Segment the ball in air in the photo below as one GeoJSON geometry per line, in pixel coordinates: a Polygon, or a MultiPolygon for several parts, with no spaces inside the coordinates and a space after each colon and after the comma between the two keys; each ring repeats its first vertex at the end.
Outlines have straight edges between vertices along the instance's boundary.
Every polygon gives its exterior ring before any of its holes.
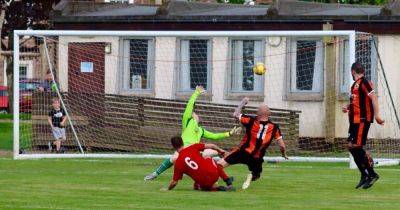
{"type": "Polygon", "coordinates": [[[266,71],[265,65],[263,63],[260,62],[256,63],[253,67],[253,72],[257,75],[264,75],[266,71]]]}

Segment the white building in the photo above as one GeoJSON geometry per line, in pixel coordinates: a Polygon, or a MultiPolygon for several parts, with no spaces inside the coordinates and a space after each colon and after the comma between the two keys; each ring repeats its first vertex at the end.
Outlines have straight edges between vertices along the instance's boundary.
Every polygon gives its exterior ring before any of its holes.
{"type": "MultiPolygon", "coordinates": [[[[263,102],[274,108],[300,110],[300,136],[318,138],[325,137],[333,134],[335,138],[347,138],[347,115],[341,113],[341,107],[348,102],[348,97],[350,76],[347,61],[347,42],[342,39],[335,39],[333,44],[326,43],[323,37],[310,38],[264,37],[209,37],[205,38],[191,37],[85,37],[59,36],[59,44],[58,77],[63,91],[68,91],[73,87],[83,90],[93,90],[94,86],[108,94],[137,95],[169,99],[186,99],[191,93],[196,85],[200,84],[206,87],[207,92],[204,100],[226,104],[237,104],[245,95],[250,97],[254,105],[263,102]],[[257,62],[263,62],[267,68],[266,76],[257,76],[252,74],[251,66],[257,62]],[[93,63],[92,73],[79,72],[82,62],[93,63]],[[97,55],[89,55],[96,51],[97,55]]],[[[400,62],[396,57],[396,46],[400,46],[400,18],[393,14],[391,22],[386,22],[380,6],[342,6],[328,4],[297,2],[290,1],[280,5],[247,7],[230,5],[201,4],[182,2],[170,2],[159,7],[141,6],[133,6],[98,9],[92,12],[82,11],[71,14],[62,12],[54,19],[55,29],[78,30],[86,29],[107,30],[296,30],[321,30],[325,27],[331,27],[335,30],[356,30],[374,34],[378,50],[375,49],[373,40],[369,35],[359,39],[357,50],[357,58],[365,65],[368,77],[375,85],[381,107],[381,112],[387,123],[385,127],[371,126],[370,138],[378,138],[399,137],[399,130],[382,71],[385,70],[393,101],[397,108],[400,104],[400,84],[396,82],[400,77],[398,69],[400,62]],[[372,17],[380,21],[369,25],[372,17]],[[195,7],[184,7],[190,4],[195,7]]],[[[67,11],[69,5],[65,6],[60,11],[67,11]]]]}

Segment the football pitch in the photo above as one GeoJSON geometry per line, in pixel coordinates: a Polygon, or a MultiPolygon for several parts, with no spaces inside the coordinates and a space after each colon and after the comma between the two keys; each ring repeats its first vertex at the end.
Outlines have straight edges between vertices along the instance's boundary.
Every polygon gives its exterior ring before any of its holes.
{"type": "Polygon", "coordinates": [[[400,166],[377,168],[377,172],[381,175],[381,179],[369,190],[355,190],[354,187],[359,178],[358,171],[349,169],[346,163],[294,163],[264,164],[264,171],[260,180],[254,183],[245,191],[239,189],[247,174],[247,169],[243,164],[227,168],[227,172],[236,179],[234,183],[238,189],[234,192],[201,192],[192,190],[192,181],[186,176],[173,191],[161,191],[160,189],[167,186],[172,174],[171,169],[154,181],[145,183],[142,178],[146,173],[151,172],[162,160],[150,159],[54,159],[32,160],[13,160],[9,158],[0,158],[0,209],[400,209],[400,166]]]}

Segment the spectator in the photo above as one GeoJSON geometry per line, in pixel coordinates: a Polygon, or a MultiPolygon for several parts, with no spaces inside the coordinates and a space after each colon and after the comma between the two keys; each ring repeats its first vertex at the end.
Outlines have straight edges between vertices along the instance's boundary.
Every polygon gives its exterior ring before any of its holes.
{"type": "Polygon", "coordinates": [[[50,71],[49,70],[46,74],[45,79],[44,81],[38,89],[40,90],[38,91],[45,92],[56,92],[57,89],[56,88],[57,84],[53,81],[53,79],[52,75],[50,71]]]}
{"type": "MultiPolygon", "coordinates": [[[[49,113],[48,121],[51,127],[54,139],[55,139],[53,143],[56,147],[56,152],[59,153],[61,152],[61,142],[66,140],[65,124],[67,119],[67,117],[65,112],[63,108],[61,108],[60,103],[60,99],[56,98],[52,100],[53,109],[52,107],[52,109],[49,113]]],[[[52,151],[52,145],[49,141],[49,150],[52,151]]]]}

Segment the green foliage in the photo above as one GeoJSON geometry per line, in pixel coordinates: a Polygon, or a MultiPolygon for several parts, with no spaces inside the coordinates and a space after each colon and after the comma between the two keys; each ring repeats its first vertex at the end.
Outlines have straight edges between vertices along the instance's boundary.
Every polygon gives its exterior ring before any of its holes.
{"type": "MultiPolygon", "coordinates": [[[[173,191],[160,191],[161,187],[166,187],[172,176],[171,169],[152,182],[144,182],[143,177],[146,173],[152,171],[162,160],[140,159],[68,159],[16,160],[0,158],[0,209],[7,209],[112,209],[251,209],[382,209],[400,209],[399,196],[400,192],[399,167],[392,167],[378,168],[377,172],[381,175],[381,179],[370,190],[355,190],[354,187],[359,178],[358,170],[348,170],[348,164],[342,163],[298,163],[264,164],[264,171],[260,180],[253,183],[246,191],[240,190],[233,192],[201,192],[192,190],[193,182],[186,176],[173,191]]],[[[227,168],[227,173],[235,177],[234,185],[239,189],[247,174],[247,167],[243,165],[238,165],[227,168]]]]}
{"type": "Polygon", "coordinates": [[[8,36],[13,30],[20,29],[46,29],[50,27],[48,21],[50,13],[54,4],[58,3],[60,0],[29,0],[20,1],[0,0],[0,5],[2,5],[6,12],[5,21],[1,34],[2,37],[8,36]]]}

